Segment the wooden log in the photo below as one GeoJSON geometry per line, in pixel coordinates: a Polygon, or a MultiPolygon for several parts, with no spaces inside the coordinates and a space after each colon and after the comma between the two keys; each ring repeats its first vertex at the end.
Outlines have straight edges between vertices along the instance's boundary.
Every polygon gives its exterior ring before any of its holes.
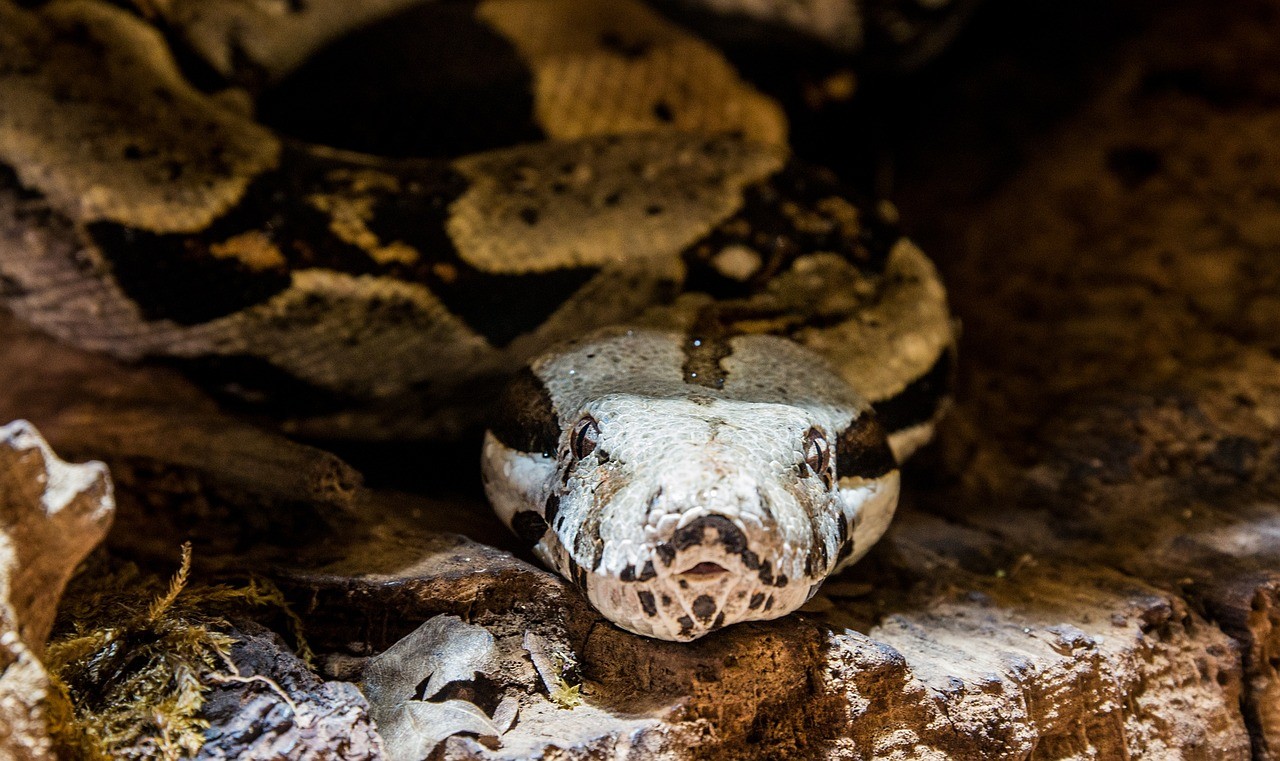
{"type": "Polygon", "coordinates": [[[172,561],[182,541],[195,540],[198,558],[209,560],[215,547],[222,553],[263,540],[296,544],[298,539],[323,529],[324,521],[350,507],[360,483],[360,474],[333,454],[296,443],[221,412],[216,404],[178,373],[161,368],[130,367],[101,356],[69,349],[0,313],[0,419],[25,418],[37,424],[55,448],[74,458],[98,458],[109,464],[123,507],[112,534],[113,545],[128,547],[133,555],[172,561]]]}

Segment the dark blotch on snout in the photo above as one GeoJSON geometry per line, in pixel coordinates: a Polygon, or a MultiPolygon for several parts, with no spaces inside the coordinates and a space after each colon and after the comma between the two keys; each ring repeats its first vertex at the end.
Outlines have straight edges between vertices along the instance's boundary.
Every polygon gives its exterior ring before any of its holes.
{"type": "Polygon", "coordinates": [[[634,565],[629,565],[622,569],[618,578],[623,582],[648,581],[656,576],[656,571],[652,562],[653,561],[647,561],[638,574],[634,565]]]}
{"type": "Polygon", "coordinates": [[[705,531],[709,528],[714,528],[718,535],[719,541],[726,551],[733,554],[743,554],[747,549],[747,536],[733,522],[722,516],[706,516],[697,519],[675,532],[672,542],[676,550],[683,550],[689,547],[700,545],[705,541],[705,531]]]}

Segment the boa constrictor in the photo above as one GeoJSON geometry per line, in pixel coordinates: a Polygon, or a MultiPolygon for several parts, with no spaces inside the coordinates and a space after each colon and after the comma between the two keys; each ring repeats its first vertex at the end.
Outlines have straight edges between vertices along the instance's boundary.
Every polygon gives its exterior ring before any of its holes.
{"type": "Polygon", "coordinates": [[[954,336],[942,286],[931,263],[898,232],[892,207],[861,202],[828,173],[789,158],[784,115],[708,45],[632,0],[498,0],[443,4],[450,28],[436,38],[467,37],[450,62],[478,49],[491,69],[520,63],[532,110],[521,144],[445,159],[379,157],[290,140],[253,117],[243,90],[208,84],[278,82],[337,33],[416,3],[315,1],[292,8],[263,0],[176,0],[146,4],[152,15],[93,0],[56,0],[31,6],[0,0],[0,294],[10,310],[62,340],[122,357],[177,360],[244,400],[259,402],[299,435],[365,438],[455,435],[490,417],[482,455],[486,492],[502,518],[613,622],[636,633],[687,641],[734,622],[779,617],[800,606],[827,576],[860,557],[885,530],[897,503],[899,462],[929,437],[948,385],[954,336]]]}

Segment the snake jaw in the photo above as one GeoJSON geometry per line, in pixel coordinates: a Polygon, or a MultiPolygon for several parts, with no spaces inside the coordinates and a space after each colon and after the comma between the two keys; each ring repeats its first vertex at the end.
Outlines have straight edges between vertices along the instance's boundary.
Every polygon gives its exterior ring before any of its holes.
{"type": "MultiPolygon", "coordinates": [[[[604,616],[628,631],[667,640],[690,641],[737,622],[778,618],[805,604],[825,577],[861,557],[886,529],[896,507],[899,485],[897,469],[876,478],[844,478],[832,489],[818,491],[814,479],[793,482],[790,489],[741,488],[734,492],[754,494],[756,498],[716,510],[706,503],[713,490],[700,490],[700,504],[689,505],[674,487],[643,500],[652,521],[633,538],[606,531],[594,537],[582,534],[581,524],[565,525],[560,513],[574,510],[573,494],[586,495],[597,522],[618,515],[606,509],[628,503],[627,490],[618,490],[601,504],[592,497],[603,492],[580,487],[591,479],[593,467],[562,483],[560,464],[553,458],[507,448],[491,434],[485,438],[484,468],[489,496],[504,521],[529,542],[540,559],[578,587],[604,616]],[[800,529],[787,532],[765,516],[764,504],[775,516],[785,512],[782,521],[800,529]],[[807,484],[815,489],[810,502],[794,501],[807,484]],[[569,549],[597,547],[595,559],[569,549]]],[[[722,467],[718,470],[732,482],[743,477],[722,467]]],[[[615,528],[636,525],[614,521],[615,528]]]]}

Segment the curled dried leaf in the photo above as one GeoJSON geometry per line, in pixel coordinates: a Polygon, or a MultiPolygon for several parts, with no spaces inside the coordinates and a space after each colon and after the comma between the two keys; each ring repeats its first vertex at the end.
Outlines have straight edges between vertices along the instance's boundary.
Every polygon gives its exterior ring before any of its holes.
{"type": "Polygon", "coordinates": [[[481,707],[469,701],[457,699],[435,700],[449,684],[471,682],[480,674],[495,671],[498,657],[493,636],[482,627],[469,624],[454,616],[441,615],[431,619],[367,663],[363,676],[363,687],[390,761],[417,761],[430,755],[441,742],[456,734],[470,734],[485,740],[496,740],[514,720],[514,710],[499,703],[500,723],[489,717],[481,707]]]}

